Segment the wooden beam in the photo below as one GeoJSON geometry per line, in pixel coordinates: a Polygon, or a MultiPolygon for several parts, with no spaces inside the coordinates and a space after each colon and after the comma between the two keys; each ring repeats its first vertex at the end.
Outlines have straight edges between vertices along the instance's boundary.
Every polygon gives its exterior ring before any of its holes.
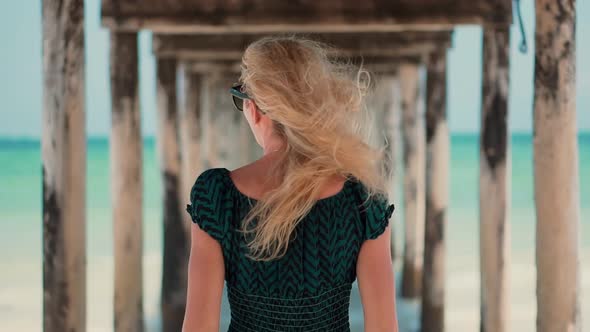
{"type": "MultiPolygon", "coordinates": [[[[403,65],[419,65],[425,63],[428,57],[428,53],[419,53],[417,54],[402,56],[371,56],[373,57],[364,56],[348,57],[340,60],[340,61],[347,62],[357,67],[361,67],[372,74],[385,75],[399,75],[399,68],[403,65]]],[[[437,49],[446,49],[446,45],[437,49]]]]}
{"type": "Polygon", "coordinates": [[[298,2],[266,0],[252,2],[247,0],[225,1],[201,0],[146,0],[142,1],[130,0],[102,0],[102,24],[112,29],[132,30],[147,29],[158,32],[207,33],[223,33],[298,32],[326,32],[440,30],[459,24],[479,24],[507,26],[512,23],[511,0],[375,0],[370,2],[351,0],[311,1],[298,2]]]}
{"type": "Polygon", "coordinates": [[[404,257],[402,273],[402,298],[419,298],[421,294],[424,240],[425,204],[425,124],[424,118],[425,98],[425,77],[422,66],[412,63],[405,63],[399,66],[399,75],[401,82],[402,114],[403,153],[404,165],[404,200],[405,222],[405,234],[404,257]]]}
{"type": "Polygon", "coordinates": [[[427,65],[426,148],[426,208],[424,254],[424,270],[422,282],[421,332],[427,332],[444,331],[445,327],[444,313],[445,293],[445,259],[446,253],[445,236],[447,220],[449,168],[449,151],[450,141],[446,115],[446,51],[430,55],[430,59],[427,65]]]}
{"type": "Polygon", "coordinates": [[[42,172],[43,260],[43,330],[47,332],[70,331],[84,331],[86,326],[86,152],[85,90],[84,40],[84,2],[80,0],[53,1],[42,0],[43,45],[43,106],[42,121],[43,127],[41,143],[42,157],[42,172]]]}
{"type": "Polygon", "coordinates": [[[111,123],[111,165],[112,201],[114,224],[115,263],[114,290],[114,331],[144,331],[143,317],[142,276],[142,190],[143,184],[141,127],[138,94],[138,56],[137,33],[113,32],[111,36],[110,66],[112,110],[111,123]]]}
{"type": "MultiPolygon", "coordinates": [[[[357,67],[361,66],[371,74],[382,75],[396,75],[398,72],[399,63],[410,63],[419,64],[425,62],[427,58],[427,54],[417,54],[410,56],[374,57],[356,57],[340,58],[335,60],[346,62],[357,67]]],[[[223,73],[238,77],[241,69],[241,63],[236,60],[222,60],[208,59],[210,60],[190,61],[183,61],[184,65],[191,69],[194,72],[206,74],[223,73]]],[[[441,47],[436,50],[447,49],[441,47]]]]}
{"type": "Polygon", "coordinates": [[[211,59],[203,61],[183,61],[183,65],[189,70],[196,73],[206,74],[225,73],[230,73],[235,76],[238,77],[241,70],[241,62],[234,60],[220,60],[211,59]]]}
{"type": "Polygon", "coordinates": [[[163,261],[161,299],[160,305],[163,331],[178,331],[182,330],[186,301],[187,273],[189,250],[189,237],[181,214],[180,191],[180,176],[179,123],[177,114],[176,81],[176,59],[157,59],[157,86],[158,118],[157,149],[161,174],[162,187],[163,219],[163,261]]]}
{"type": "Polygon", "coordinates": [[[534,126],[534,172],[536,217],[537,313],[537,331],[543,332],[554,331],[582,331],[580,273],[580,219],[579,166],[576,113],[576,43],[575,38],[576,0],[538,0],[536,4],[534,126]]]}
{"type": "Polygon", "coordinates": [[[479,202],[480,216],[481,318],[481,332],[501,332],[510,330],[509,325],[510,302],[509,297],[510,251],[510,231],[509,222],[510,200],[510,177],[511,171],[508,115],[509,66],[509,27],[496,29],[485,27],[483,37],[483,83],[481,116],[479,202]]]}
{"type": "MultiPolygon", "coordinates": [[[[333,47],[328,49],[330,54],[340,56],[376,56],[391,57],[430,53],[441,47],[449,48],[451,41],[451,31],[422,32],[411,31],[407,32],[336,33],[323,33],[295,34],[299,36],[321,42],[333,47]]],[[[247,34],[242,33],[225,35],[213,34],[177,34],[173,35],[167,34],[153,34],[153,53],[159,57],[169,57],[193,60],[241,60],[243,53],[249,44],[259,39],[274,34],[247,34]]]]}

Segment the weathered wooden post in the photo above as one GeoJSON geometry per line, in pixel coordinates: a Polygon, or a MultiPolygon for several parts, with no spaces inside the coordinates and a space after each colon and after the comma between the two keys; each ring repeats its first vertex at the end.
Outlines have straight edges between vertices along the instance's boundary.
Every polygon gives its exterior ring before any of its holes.
{"type": "MultiPolygon", "coordinates": [[[[180,96],[180,114],[179,116],[181,164],[181,198],[183,203],[189,203],[191,188],[199,174],[209,166],[202,160],[203,113],[203,109],[207,107],[208,102],[206,93],[203,92],[203,75],[193,72],[188,64],[182,64],[178,67],[179,83],[178,92],[180,96]]],[[[192,222],[188,213],[183,214],[187,241],[190,241],[190,226],[192,222]]]]}
{"type": "Polygon", "coordinates": [[[205,170],[214,167],[219,167],[216,151],[217,151],[217,143],[215,139],[215,133],[211,126],[214,101],[215,100],[214,96],[215,82],[218,78],[209,72],[210,73],[202,73],[202,101],[200,105],[202,112],[201,126],[202,132],[201,136],[202,142],[201,161],[205,170]]]}
{"type": "Polygon", "coordinates": [[[44,89],[43,95],[42,170],[43,216],[43,330],[47,332],[68,331],[86,331],[86,243],[85,239],[86,217],[86,138],[85,123],[84,6],[83,0],[72,0],[60,1],[42,0],[43,48],[43,67],[44,89]]]}
{"type": "Polygon", "coordinates": [[[480,154],[480,192],[479,196],[480,222],[480,267],[481,289],[481,331],[492,332],[509,331],[508,323],[510,310],[509,291],[510,259],[510,229],[509,225],[511,164],[510,159],[510,145],[508,129],[509,54],[509,27],[496,28],[485,27],[483,34],[483,83],[481,117],[480,154]]]}
{"type": "MultiPolygon", "coordinates": [[[[400,124],[401,112],[401,102],[400,83],[396,73],[395,75],[390,75],[387,85],[390,88],[388,102],[385,115],[384,123],[386,130],[387,139],[389,143],[388,148],[388,152],[390,161],[389,170],[392,175],[390,181],[390,189],[389,193],[390,201],[394,201],[397,197],[396,190],[399,178],[398,165],[400,165],[399,158],[399,152],[401,144],[400,124]]],[[[391,256],[394,261],[397,255],[395,234],[397,231],[392,228],[391,235],[391,256]]],[[[393,225],[398,217],[396,216],[392,217],[391,222],[393,225]]]]}
{"type": "Polygon", "coordinates": [[[138,53],[136,32],[112,31],[111,36],[110,66],[112,111],[111,145],[110,147],[111,161],[112,201],[114,224],[114,256],[115,260],[114,279],[114,331],[144,331],[143,314],[142,283],[142,189],[143,185],[141,129],[138,94],[138,53]]]}
{"type": "Polygon", "coordinates": [[[422,67],[416,63],[402,63],[399,69],[399,76],[401,83],[402,113],[403,155],[404,163],[404,196],[405,230],[404,259],[402,273],[402,298],[417,298],[421,296],[424,238],[425,198],[425,123],[424,118],[425,76],[422,67]]]}
{"type": "MultiPolygon", "coordinates": [[[[234,119],[237,123],[237,144],[239,144],[237,162],[235,166],[238,167],[254,161],[263,156],[263,150],[258,145],[246,119],[243,114],[235,111],[233,105],[226,105],[230,109],[234,111],[234,119]]],[[[221,89],[220,93],[225,94],[225,98],[228,98],[228,87],[221,89]]]]}
{"type": "Polygon", "coordinates": [[[158,58],[157,64],[158,131],[157,136],[157,149],[161,173],[163,193],[162,199],[163,205],[163,259],[161,301],[162,331],[181,331],[186,303],[186,298],[188,251],[188,238],[181,210],[180,196],[181,192],[180,179],[179,124],[177,113],[176,82],[177,63],[175,59],[164,59],[158,58]]]}
{"type": "Polygon", "coordinates": [[[422,299],[421,328],[422,332],[444,331],[445,319],[444,309],[445,295],[445,257],[446,253],[445,236],[447,219],[449,163],[449,131],[446,118],[446,49],[435,53],[431,54],[427,66],[426,141],[426,207],[424,257],[424,272],[422,282],[422,299]]]}
{"type": "Polygon", "coordinates": [[[206,74],[206,92],[208,96],[208,106],[204,108],[203,127],[204,160],[209,167],[224,167],[231,169],[240,166],[243,162],[251,153],[249,147],[250,140],[244,141],[242,135],[246,134],[243,126],[247,124],[243,114],[235,110],[232,104],[232,100],[228,91],[231,86],[237,79],[238,73],[221,69],[219,70],[213,70],[206,74]]]}
{"type": "MultiPolygon", "coordinates": [[[[379,78],[376,87],[374,96],[371,101],[371,105],[376,109],[372,110],[375,114],[374,123],[378,130],[379,138],[385,142],[386,150],[386,159],[385,168],[390,176],[389,192],[388,193],[390,200],[395,200],[396,179],[400,179],[397,173],[398,156],[397,155],[399,143],[401,136],[399,132],[400,127],[399,124],[401,109],[399,85],[399,81],[396,73],[378,73],[379,78]]],[[[394,230],[392,227],[391,242],[391,258],[395,260],[396,251],[394,230]]],[[[393,224],[393,216],[391,221],[393,224]]]]}
{"type": "Polygon", "coordinates": [[[576,83],[575,65],[576,61],[575,26],[576,10],[575,1],[553,0],[538,0],[536,4],[534,126],[534,166],[536,219],[537,309],[537,331],[582,331],[580,300],[580,256],[579,249],[580,211],[578,153],[576,126],[576,83]]]}

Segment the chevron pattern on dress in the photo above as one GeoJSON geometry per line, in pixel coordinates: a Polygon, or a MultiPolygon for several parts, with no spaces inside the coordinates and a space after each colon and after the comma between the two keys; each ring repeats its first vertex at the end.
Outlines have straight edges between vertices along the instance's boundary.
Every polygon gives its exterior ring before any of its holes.
{"type": "Polygon", "coordinates": [[[240,192],[230,177],[230,171],[225,168],[213,168],[203,172],[197,179],[191,191],[191,203],[186,207],[193,221],[220,243],[223,250],[225,274],[232,317],[229,331],[349,331],[348,316],[348,307],[352,283],[356,280],[356,265],[359,252],[364,241],[375,238],[384,232],[395,207],[380,197],[376,197],[365,204],[366,190],[358,180],[349,178],[339,193],[317,201],[307,216],[297,225],[285,256],[269,262],[254,261],[246,257],[247,250],[245,236],[239,231],[243,219],[256,201],[240,192]]]}

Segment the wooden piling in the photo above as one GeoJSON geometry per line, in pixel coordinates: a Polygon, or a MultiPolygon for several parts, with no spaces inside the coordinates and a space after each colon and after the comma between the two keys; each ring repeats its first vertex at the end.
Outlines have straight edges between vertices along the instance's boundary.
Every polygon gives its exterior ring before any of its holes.
{"type": "MultiPolygon", "coordinates": [[[[388,142],[388,147],[387,152],[390,157],[389,171],[391,175],[389,189],[389,195],[391,203],[397,199],[396,190],[398,186],[398,182],[401,178],[398,165],[400,165],[399,156],[401,137],[400,130],[401,108],[401,100],[400,83],[397,74],[391,76],[390,80],[387,85],[390,88],[389,93],[388,102],[385,109],[386,111],[384,120],[384,124],[386,129],[386,138],[388,142]]],[[[399,230],[391,228],[391,243],[390,247],[392,260],[395,261],[398,251],[396,245],[396,234],[399,230]]],[[[396,224],[397,214],[390,219],[391,224],[396,224]]]]}
{"type": "Polygon", "coordinates": [[[163,205],[163,261],[161,299],[162,330],[166,332],[181,331],[186,303],[187,272],[189,247],[188,238],[181,211],[180,194],[181,194],[180,175],[179,129],[177,112],[176,81],[177,62],[173,59],[157,59],[158,130],[157,137],[157,149],[161,173],[163,193],[162,199],[163,205]]]}
{"type": "Polygon", "coordinates": [[[239,76],[235,73],[223,71],[212,71],[206,75],[206,91],[208,101],[204,110],[204,129],[203,142],[205,151],[204,155],[206,163],[211,167],[224,167],[230,169],[236,168],[243,165],[247,160],[251,154],[250,145],[251,140],[245,141],[243,139],[246,134],[244,127],[248,125],[242,113],[234,109],[231,97],[228,90],[239,76]]]}
{"type": "Polygon", "coordinates": [[[425,134],[424,108],[425,90],[424,84],[425,78],[423,70],[418,63],[405,63],[400,65],[399,76],[401,81],[402,115],[403,152],[404,166],[404,189],[405,233],[404,258],[402,276],[402,298],[417,298],[421,296],[424,238],[425,198],[425,134]]]}
{"type": "Polygon", "coordinates": [[[480,217],[480,256],[481,304],[480,331],[499,332],[510,330],[508,325],[510,308],[509,293],[510,257],[510,231],[509,222],[510,200],[510,176],[511,172],[510,145],[508,127],[509,56],[509,27],[497,28],[485,27],[483,35],[483,83],[481,116],[479,201],[480,217]]]}
{"type": "Polygon", "coordinates": [[[142,266],[142,189],[143,185],[141,124],[140,119],[138,93],[138,61],[137,32],[111,32],[110,45],[110,65],[112,112],[111,123],[111,144],[110,148],[111,162],[112,199],[114,226],[114,257],[115,261],[114,292],[114,332],[143,331],[142,266]]]}
{"type": "Polygon", "coordinates": [[[449,150],[450,142],[446,116],[446,50],[430,54],[427,69],[426,136],[426,208],[424,254],[424,272],[422,282],[421,332],[445,331],[444,311],[445,293],[445,258],[446,254],[445,235],[447,220],[449,163],[449,150]]]}
{"type": "MultiPolygon", "coordinates": [[[[244,115],[234,109],[233,105],[227,105],[228,109],[234,112],[233,116],[237,126],[237,139],[239,146],[238,151],[239,155],[236,161],[236,168],[253,162],[262,156],[263,151],[257,143],[249,125],[244,115]]],[[[220,92],[225,94],[227,99],[229,93],[227,88],[220,91],[220,92]]]]}
{"type": "Polygon", "coordinates": [[[536,218],[537,310],[537,331],[543,332],[554,331],[582,331],[580,300],[580,211],[579,178],[576,115],[576,78],[575,74],[576,54],[575,29],[576,13],[575,0],[538,0],[536,4],[534,124],[534,171],[536,218]]]}
{"type": "MultiPolygon", "coordinates": [[[[203,90],[203,78],[201,74],[193,72],[186,64],[182,64],[178,67],[179,85],[178,89],[180,105],[179,123],[180,133],[181,173],[181,199],[185,204],[190,203],[190,192],[195,180],[202,171],[210,166],[204,163],[202,156],[203,123],[203,107],[206,107],[203,90]]],[[[183,213],[187,243],[190,243],[190,228],[192,221],[188,213],[183,213]]]]}
{"type": "Polygon", "coordinates": [[[240,74],[240,62],[236,60],[209,60],[207,61],[193,61],[191,67],[193,71],[201,73],[203,77],[203,93],[202,97],[203,121],[208,124],[203,127],[203,140],[208,142],[203,149],[204,160],[208,167],[225,167],[230,169],[239,167],[262,157],[263,151],[257,143],[253,134],[243,114],[235,110],[229,90],[232,85],[238,82],[240,74]]]}
{"type": "Polygon", "coordinates": [[[217,143],[215,139],[215,131],[210,128],[210,123],[212,122],[214,99],[215,99],[212,90],[214,90],[216,77],[211,73],[202,73],[202,100],[200,104],[202,112],[202,118],[201,123],[202,135],[201,133],[202,145],[201,160],[205,169],[215,167],[219,165],[216,154],[217,148],[217,143]]]}
{"type": "Polygon", "coordinates": [[[86,243],[85,239],[86,217],[86,125],[85,121],[84,4],[83,0],[50,1],[42,0],[43,48],[43,127],[41,145],[42,152],[43,238],[43,330],[47,332],[76,331],[86,331],[86,243]]]}
{"type": "MultiPolygon", "coordinates": [[[[397,170],[399,144],[401,136],[399,133],[400,126],[399,126],[401,107],[399,85],[399,81],[396,74],[387,74],[383,73],[380,76],[373,98],[371,98],[371,105],[375,114],[374,119],[374,124],[377,129],[378,135],[378,139],[383,140],[386,148],[386,158],[384,166],[388,174],[390,174],[389,183],[389,189],[388,193],[390,201],[395,200],[396,194],[396,180],[400,178],[397,170]]],[[[392,260],[395,260],[396,254],[395,230],[392,227],[391,242],[390,248],[392,260]]],[[[394,223],[392,215],[391,223],[394,223]]],[[[382,143],[374,142],[380,145],[382,143]]]]}

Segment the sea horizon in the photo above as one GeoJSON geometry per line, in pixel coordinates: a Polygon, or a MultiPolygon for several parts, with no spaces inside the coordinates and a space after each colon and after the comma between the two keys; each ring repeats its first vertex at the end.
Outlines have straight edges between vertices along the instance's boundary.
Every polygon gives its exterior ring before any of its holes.
{"type": "MultiPolygon", "coordinates": [[[[0,133],[0,140],[11,140],[16,141],[20,140],[29,141],[40,141],[42,136],[22,135],[12,135],[4,134],[0,133]]],[[[480,132],[478,131],[460,131],[462,130],[452,131],[451,129],[450,135],[451,137],[456,136],[479,136],[480,132]]],[[[521,130],[513,131],[509,134],[512,136],[532,136],[534,131],[521,130]]],[[[96,140],[107,139],[109,138],[109,134],[92,134],[87,136],[87,140],[96,140]]],[[[585,136],[590,135],[590,129],[583,129],[577,131],[577,136],[585,136]]],[[[156,139],[157,135],[149,133],[151,134],[142,134],[142,139],[156,139]]]]}
{"type": "MultiPolygon", "coordinates": [[[[41,142],[38,137],[8,137],[0,135],[0,221],[2,228],[0,235],[0,263],[9,268],[0,273],[0,331],[42,331],[42,215],[41,142]]],[[[449,179],[449,202],[446,235],[446,270],[445,291],[446,329],[453,331],[471,331],[479,329],[479,200],[478,196],[479,166],[479,137],[478,133],[452,132],[451,137],[449,179]]],[[[109,136],[91,136],[87,138],[86,179],[87,321],[87,332],[112,332],[113,250],[109,140],[109,136]]],[[[510,227],[510,326],[513,331],[535,332],[536,307],[535,272],[535,218],[532,132],[511,133],[511,158],[509,223],[510,227]]],[[[162,253],[162,186],[154,135],[143,136],[143,256],[145,317],[149,331],[158,332],[162,253]]],[[[590,182],[590,132],[580,132],[578,137],[580,206],[580,225],[579,229],[582,317],[590,317],[590,217],[590,186],[582,185],[590,182]]],[[[403,196],[398,182],[396,196],[392,199],[396,206],[392,221],[397,253],[395,260],[398,284],[400,280],[403,226],[403,196]]],[[[419,323],[419,303],[398,298],[398,311],[401,331],[414,331],[419,323]]],[[[362,309],[357,289],[353,288],[350,310],[352,331],[362,331],[362,309]]],[[[229,311],[224,293],[221,322],[222,331],[229,321],[229,311]]]]}

